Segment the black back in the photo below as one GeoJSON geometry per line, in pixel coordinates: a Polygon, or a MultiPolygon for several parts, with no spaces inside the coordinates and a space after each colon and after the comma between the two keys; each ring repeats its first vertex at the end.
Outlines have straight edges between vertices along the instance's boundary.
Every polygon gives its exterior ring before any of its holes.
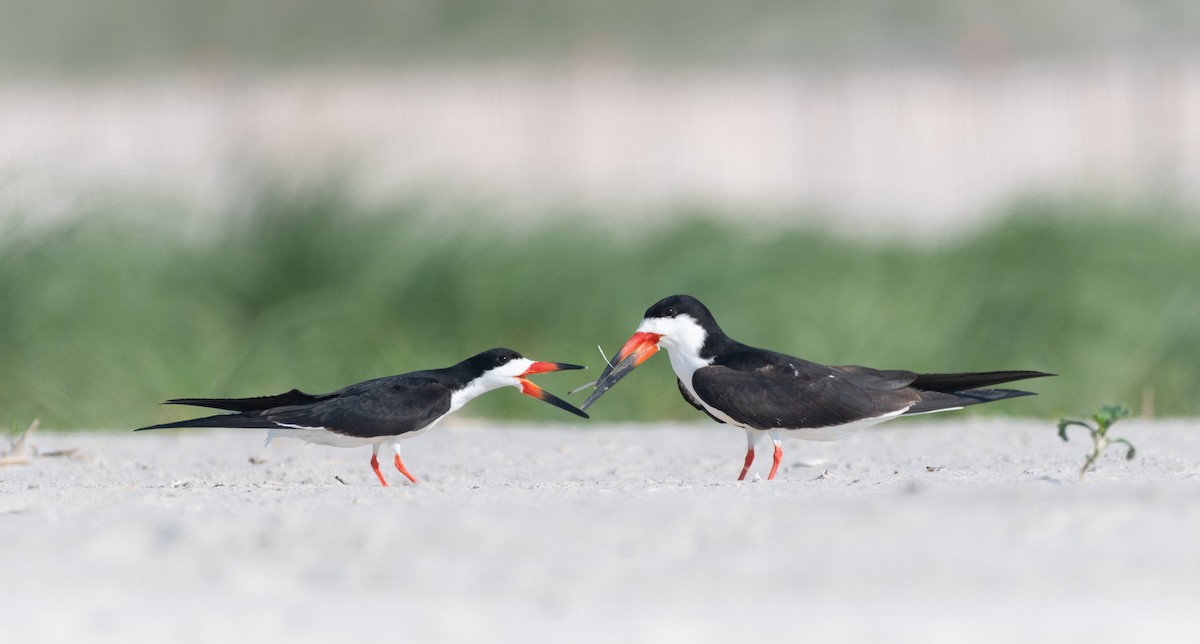
{"type": "Polygon", "coordinates": [[[915,404],[921,397],[906,385],[914,379],[897,372],[884,372],[862,368],[847,369],[822,365],[791,356],[744,345],[740,348],[720,353],[711,366],[699,369],[693,375],[692,384],[698,396],[711,406],[722,411],[739,423],[757,429],[822,427],[842,424],[895,412],[915,404]]]}

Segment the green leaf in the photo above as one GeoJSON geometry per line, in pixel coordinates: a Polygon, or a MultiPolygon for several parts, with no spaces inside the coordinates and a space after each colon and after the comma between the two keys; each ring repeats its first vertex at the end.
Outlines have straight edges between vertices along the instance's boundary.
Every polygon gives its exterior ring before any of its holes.
{"type": "Polygon", "coordinates": [[[1110,426],[1118,420],[1130,416],[1130,411],[1127,405],[1123,404],[1106,404],[1101,407],[1099,411],[1092,415],[1092,419],[1097,423],[1097,429],[1101,435],[1105,434],[1110,426]]]}
{"type": "Polygon", "coordinates": [[[1128,440],[1121,438],[1112,440],[1113,443],[1119,443],[1124,444],[1127,448],[1126,460],[1131,460],[1135,457],[1136,451],[1133,445],[1128,440]]]}
{"type": "Polygon", "coordinates": [[[1064,442],[1068,441],[1066,430],[1068,426],[1079,426],[1088,430],[1091,434],[1095,435],[1095,430],[1085,422],[1078,420],[1066,418],[1061,418],[1058,424],[1058,435],[1064,442]]]}

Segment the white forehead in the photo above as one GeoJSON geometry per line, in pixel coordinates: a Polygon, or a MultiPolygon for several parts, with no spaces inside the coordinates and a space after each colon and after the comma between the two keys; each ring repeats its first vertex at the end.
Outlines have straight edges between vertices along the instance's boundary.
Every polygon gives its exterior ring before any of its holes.
{"type": "MultiPolygon", "coordinates": [[[[505,364],[495,367],[484,372],[483,377],[489,380],[506,380],[519,376],[527,370],[533,363],[533,361],[525,358],[518,358],[512,360],[505,364]]],[[[503,384],[512,384],[506,382],[503,384]]]]}
{"type": "Polygon", "coordinates": [[[666,317],[644,318],[637,329],[637,332],[643,332],[654,333],[666,336],[680,333],[692,328],[701,328],[696,320],[688,314],[680,314],[674,317],[666,317]]]}
{"type": "Polygon", "coordinates": [[[660,343],[665,348],[682,348],[698,352],[703,345],[707,335],[705,331],[695,318],[687,314],[680,314],[674,317],[644,318],[636,331],[658,334],[662,336],[660,343]]]}

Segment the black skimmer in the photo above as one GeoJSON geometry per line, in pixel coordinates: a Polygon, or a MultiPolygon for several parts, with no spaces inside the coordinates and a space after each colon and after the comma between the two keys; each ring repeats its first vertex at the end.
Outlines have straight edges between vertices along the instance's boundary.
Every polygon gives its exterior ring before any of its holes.
{"type": "Polygon", "coordinates": [[[922,374],[898,370],[878,370],[860,366],[826,366],[788,355],[745,345],[726,335],[704,304],[689,295],[672,295],[650,306],[636,331],[606,367],[581,409],[585,409],[661,347],[667,350],[683,399],[718,422],[746,429],[748,448],[739,480],[744,479],[754,459],[755,440],[766,433],[774,442],[774,462],[767,480],[775,478],[782,456],[781,437],[785,435],[810,440],[835,440],[859,429],[900,416],[953,410],[981,403],[1035,394],[1026,391],[982,388],[1001,383],[1053,375],[1035,371],[1008,371],[944,374],[922,374]]]}
{"type": "Polygon", "coordinates": [[[237,412],[144,427],[134,431],[189,427],[268,428],[267,442],[278,436],[298,438],[307,442],[344,447],[372,446],[371,466],[383,487],[388,485],[379,468],[378,452],[382,444],[390,444],[395,451],[395,467],[413,483],[418,482],[402,463],[400,441],[420,434],[479,395],[506,386],[519,387],[523,393],[585,418],[587,414],[529,381],[528,377],[538,373],[585,368],[571,364],[532,361],[509,349],[497,348],[478,354],[448,368],[419,371],[364,381],[327,394],[311,395],[295,389],[279,395],[236,399],[172,399],[163,403],[205,407],[237,412]]]}

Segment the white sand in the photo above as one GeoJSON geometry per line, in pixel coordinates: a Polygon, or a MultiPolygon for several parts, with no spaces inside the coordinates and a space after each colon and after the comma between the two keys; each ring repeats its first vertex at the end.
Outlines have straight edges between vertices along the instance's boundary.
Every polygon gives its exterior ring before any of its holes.
{"type": "MultiPolygon", "coordinates": [[[[388,467],[395,488],[379,488],[368,466],[369,449],[344,450],[281,440],[264,449],[261,431],[41,434],[33,440],[41,452],[74,447],[82,458],[44,456],[0,471],[0,642],[460,641],[525,642],[808,642],[1195,641],[1200,629],[1200,422],[1122,422],[1113,433],[1131,438],[1141,451],[1131,463],[1112,450],[1083,485],[1075,477],[1087,449],[1082,434],[1063,444],[1050,421],[985,421],[962,416],[956,423],[895,422],[835,443],[788,442],[778,480],[736,483],[745,444],[741,432],[715,425],[614,427],[599,424],[523,427],[459,421],[406,443],[406,464],[424,483],[414,488],[388,467]]],[[[763,446],[755,471],[764,476],[771,459],[763,446]]]]}

